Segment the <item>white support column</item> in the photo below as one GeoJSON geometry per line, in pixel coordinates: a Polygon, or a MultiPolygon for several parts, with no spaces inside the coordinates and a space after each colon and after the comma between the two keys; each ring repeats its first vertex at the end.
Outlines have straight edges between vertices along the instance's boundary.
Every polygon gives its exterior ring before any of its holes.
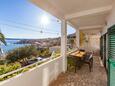
{"type": "Polygon", "coordinates": [[[67,50],[67,24],[66,20],[62,20],[61,27],[61,53],[63,66],[63,72],[66,72],[67,68],[67,58],[66,54],[67,50]]]}
{"type": "Polygon", "coordinates": [[[79,29],[76,29],[76,45],[79,49],[80,45],[80,34],[79,29]]]}

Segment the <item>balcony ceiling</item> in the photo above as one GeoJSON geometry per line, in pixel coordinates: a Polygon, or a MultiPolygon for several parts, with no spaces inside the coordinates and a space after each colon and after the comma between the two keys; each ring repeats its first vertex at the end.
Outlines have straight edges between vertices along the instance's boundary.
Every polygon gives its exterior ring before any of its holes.
{"type": "Polygon", "coordinates": [[[88,35],[96,35],[100,36],[101,35],[100,32],[101,34],[101,29],[97,28],[93,29],[87,29],[79,30],[82,32],[88,35]]]}
{"type": "Polygon", "coordinates": [[[55,16],[61,19],[65,19],[69,21],[73,26],[73,27],[81,29],[94,29],[98,28],[99,29],[103,28],[103,27],[106,23],[106,18],[109,14],[112,8],[112,0],[32,0],[33,3],[50,13],[55,16]]]}

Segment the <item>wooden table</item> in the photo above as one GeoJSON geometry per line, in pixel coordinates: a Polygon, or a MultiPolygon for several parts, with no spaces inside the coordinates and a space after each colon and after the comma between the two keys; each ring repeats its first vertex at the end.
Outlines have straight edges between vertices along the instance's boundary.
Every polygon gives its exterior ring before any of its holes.
{"type": "Polygon", "coordinates": [[[87,52],[80,51],[76,51],[72,53],[69,55],[77,58],[84,58],[84,57],[86,53],[87,52]]]}
{"type": "Polygon", "coordinates": [[[77,66],[79,70],[80,69],[83,62],[83,60],[86,54],[86,52],[82,51],[77,51],[79,50],[73,52],[69,55],[69,59],[70,57],[75,63],[75,73],[76,71],[77,66]]]}

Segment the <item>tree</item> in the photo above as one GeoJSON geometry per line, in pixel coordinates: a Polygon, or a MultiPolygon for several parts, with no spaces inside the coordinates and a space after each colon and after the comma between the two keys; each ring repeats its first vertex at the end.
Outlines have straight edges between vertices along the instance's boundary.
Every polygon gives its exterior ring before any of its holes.
{"type": "Polygon", "coordinates": [[[41,53],[39,55],[42,57],[46,57],[46,58],[50,56],[51,56],[51,52],[50,52],[49,48],[43,48],[45,49],[41,50],[41,53]]]}
{"type": "Polygon", "coordinates": [[[38,55],[38,50],[33,46],[26,46],[24,47],[18,48],[14,50],[9,52],[6,57],[6,58],[9,62],[10,63],[16,62],[17,61],[25,65],[29,64],[28,63],[28,59],[32,57],[37,57],[38,55]]]}
{"type": "MultiPolygon", "coordinates": [[[[0,46],[2,42],[5,46],[6,45],[8,44],[6,43],[4,33],[3,35],[0,31],[0,46]]],[[[3,56],[3,51],[1,47],[0,48],[0,56],[3,56]]]]}
{"type": "Polygon", "coordinates": [[[69,41],[72,47],[73,49],[75,44],[75,39],[74,38],[70,38],[70,40],[69,41]]]}
{"type": "Polygon", "coordinates": [[[3,35],[0,31],[0,42],[6,45],[8,44],[6,43],[4,33],[3,35]]]}
{"type": "Polygon", "coordinates": [[[80,32],[80,46],[83,47],[84,42],[85,38],[85,34],[82,32],[80,32]]]}

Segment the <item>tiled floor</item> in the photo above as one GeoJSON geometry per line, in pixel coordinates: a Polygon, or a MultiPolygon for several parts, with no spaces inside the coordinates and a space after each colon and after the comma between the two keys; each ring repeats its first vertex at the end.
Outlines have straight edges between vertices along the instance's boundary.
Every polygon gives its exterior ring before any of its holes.
{"type": "Polygon", "coordinates": [[[74,72],[70,72],[64,73],[59,75],[58,79],[54,81],[49,85],[52,86],[107,86],[107,79],[106,72],[103,66],[101,66],[100,62],[99,57],[94,57],[94,63],[93,72],[89,72],[89,69],[87,64],[82,66],[82,68],[75,73],[74,72]]]}

